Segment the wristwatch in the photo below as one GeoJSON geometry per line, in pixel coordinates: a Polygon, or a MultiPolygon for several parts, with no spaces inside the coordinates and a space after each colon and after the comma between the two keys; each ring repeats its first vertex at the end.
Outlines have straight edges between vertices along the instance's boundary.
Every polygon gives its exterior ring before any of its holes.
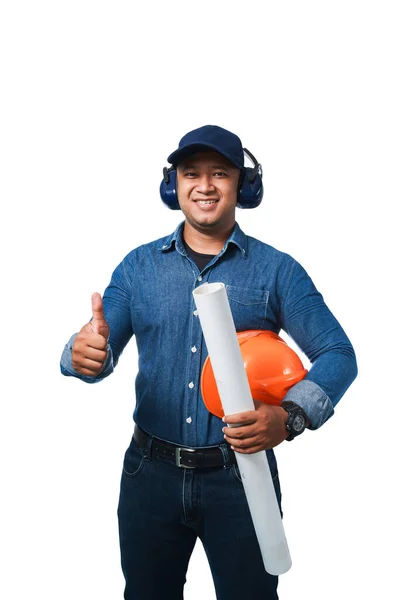
{"type": "Polygon", "coordinates": [[[295,403],[287,401],[280,404],[287,411],[288,415],[286,424],[286,428],[290,435],[286,439],[287,441],[291,441],[305,430],[308,421],[307,416],[303,409],[295,403]]]}

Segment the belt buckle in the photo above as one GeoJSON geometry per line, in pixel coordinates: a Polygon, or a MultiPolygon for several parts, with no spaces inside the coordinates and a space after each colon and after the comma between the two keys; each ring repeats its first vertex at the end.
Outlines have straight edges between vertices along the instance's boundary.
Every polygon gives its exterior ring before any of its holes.
{"type": "Polygon", "coordinates": [[[185,451],[194,453],[196,449],[179,447],[175,449],[175,460],[176,466],[183,468],[188,468],[192,469],[196,468],[195,466],[191,466],[183,465],[181,462],[181,451],[183,450],[185,451]]]}

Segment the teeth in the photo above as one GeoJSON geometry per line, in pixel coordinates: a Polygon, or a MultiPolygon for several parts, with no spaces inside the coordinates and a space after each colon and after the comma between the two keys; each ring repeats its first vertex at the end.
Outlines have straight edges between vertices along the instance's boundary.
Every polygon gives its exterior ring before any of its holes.
{"type": "Polygon", "coordinates": [[[209,205],[214,204],[218,201],[215,200],[211,200],[213,201],[199,201],[197,202],[201,205],[209,205]]]}

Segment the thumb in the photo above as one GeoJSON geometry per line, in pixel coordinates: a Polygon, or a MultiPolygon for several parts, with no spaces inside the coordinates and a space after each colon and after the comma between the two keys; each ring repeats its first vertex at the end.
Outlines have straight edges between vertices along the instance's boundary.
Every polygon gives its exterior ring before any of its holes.
{"type": "Polygon", "coordinates": [[[93,320],[97,321],[103,321],[105,320],[103,304],[101,295],[97,292],[96,292],[92,294],[91,302],[92,306],[92,308],[93,320]]]}
{"type": "Polygon", "coordinates": [[[109,327],[107,322],[105,318],[102,297],[98,292],[92,294],[92,310],[93,318],[90,324],[94,332],[100,334],[107,340],[109,336],[109,327]]]}

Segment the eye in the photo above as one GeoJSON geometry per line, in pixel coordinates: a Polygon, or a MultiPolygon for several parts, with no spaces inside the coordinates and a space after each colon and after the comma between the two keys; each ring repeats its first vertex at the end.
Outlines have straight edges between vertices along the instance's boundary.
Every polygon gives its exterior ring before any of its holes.
{"type": "Polygon", "coordinates": [[[193,178],[196,177],[197,174],[194,172],[189,172],[189,171],[184,173],[185,177],[193,178]]]}
{"type": "Polygon", "coordinates": [[[218,171],[214,173],[215,176],[220,177],[227,177],[227,173],[222,171],[218,171]]]}

